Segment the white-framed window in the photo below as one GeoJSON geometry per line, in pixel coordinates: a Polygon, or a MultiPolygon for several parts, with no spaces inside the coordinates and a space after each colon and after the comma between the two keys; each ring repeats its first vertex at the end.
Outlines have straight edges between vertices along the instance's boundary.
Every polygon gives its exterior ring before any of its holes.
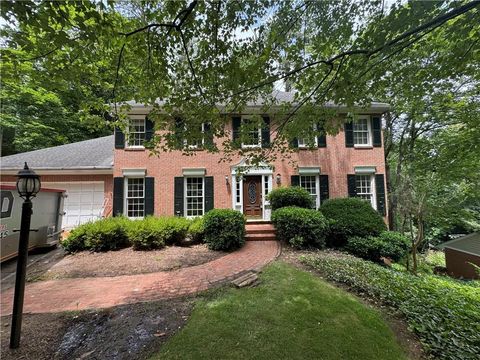
{"type": "Polygon", "coordinates": [[[241,204],[241,193],[242,177],[240,176],[236,176],[236,193],[235,191],[236,199],[236,204],[241,204]]]}
{"type": "Polygon", "coordinates": [[[360,146],[358,147],[367,146],[371,146],[372,142],[371,127],[371,121],[369,116],[358,117],[360,118],[353,122],[353,134],[354,146],[360,146]]]}
{"type": "Polygon", "coordinates": [[[320,200],[319,177],[318,175],[300,175],[300,186],[309,192],[311,196],[314,201],[316,208],[319,208],[320,204],[320,200]]]}
{"type": "Polygon", "coordinates": [[[256,148],[261,147],[262,141],[262,130],[260,124],[258,124],[254,126],[252,126],[251,120],[247,118],[242,118],[242,125],[244,125],[248,126],[249,130],[245,135],[243,135],[244,139],[242,143],[242,148],[256,148]]]}
{"type": "Polygon", "coordinates": [[[127,142],[126,146],[130,148],[143,148],[146,134],[146,123],[145,119],[130,119],[127,135],[127,142]]]}
{"type": "Polygon", "coordinates": [[[127,217],[132,218],[143,218],[145,214],[145,185],[144,178],[125,178],[125,213],[127,217]]]}
{"type": "Polygon", "coordinates": [[[374,179],[374,175],[368,174],[364,174],[355,176],[356,184],[356,196],[367,201],[371,204],[374,209],[376,209],[374,187],[375,189],[374,179]]]}
{"type": "MultiPolygon", "coordinates": [[[[184,139],[184,146],[187,148],[192,149],[196,149],[201,148],[204,146],[205,142],[205,135],[204,137],[205,131],[205,123],[202,123],[197,130],[201,136],[197,139],[188,141],[187,139],[184,139]]],[[[187,132],[188,130],[185,126],[185,131],[187,132]]]]}
{"type": "Polygon", "coordinates": [[[185,193],[185,213],[187,217],[192,217],[203,216],[204,212],[204,177],[185,177],[185,187],[184,185],[185,193]]]}
{"type": "MultiPolygon", "coordinates": [[[[299,138],[298,141],[298,147],[301,148],[306,148],[313,144],[314,147],[318,147],[318,137],[314,135],[313,139],[309,138],[299,138]]],[[[317,130],[317,126],[315,123],[313,126],[313,132],[315,133],[317,130]]]]}

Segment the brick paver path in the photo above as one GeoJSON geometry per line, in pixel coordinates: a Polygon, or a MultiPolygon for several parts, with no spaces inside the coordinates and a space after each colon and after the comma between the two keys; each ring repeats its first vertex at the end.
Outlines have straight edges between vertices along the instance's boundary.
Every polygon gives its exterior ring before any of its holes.
{"type": "MultiPolygon", "coordinates": [[[[280,251],[280,244],[276,241],[248,241],[241,249],[213,261],[200,265],[173,271],[134,275],[126,275],[114,277],[83,278],[42,281],[27,284],[25,291],[24,313],[42,313],[110,307],[123,304],[169,298],[195,293],[232,280],[248,270],[259,270],[278,256],[280,251]]],[[[1,297],[1,315],[12,314],[13,288],[6,291],[1,297]]]]}

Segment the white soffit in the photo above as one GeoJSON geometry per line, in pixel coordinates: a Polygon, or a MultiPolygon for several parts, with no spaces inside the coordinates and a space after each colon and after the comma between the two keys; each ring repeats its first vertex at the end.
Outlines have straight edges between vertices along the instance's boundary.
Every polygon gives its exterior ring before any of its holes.
{"type": "Polygon", "coordinates": [[[122,169],[122,172],[123,176],[128,177],[145,177],[146,175],[146,169],[143,169],[139,168],[137,169],[122,169]]]}
{"type": "Polygon", "coordinates": [[[205,176],[206,172],[206,169],[204,168],[183,168],[182,171],[183,175],[186,176],[205,176]]]}
{"type": "Polygon", "coordinates": [[[356,166],[355,169],[355,174],[372,174],[376,173],[376,167],[374,166],[356,166]]]}

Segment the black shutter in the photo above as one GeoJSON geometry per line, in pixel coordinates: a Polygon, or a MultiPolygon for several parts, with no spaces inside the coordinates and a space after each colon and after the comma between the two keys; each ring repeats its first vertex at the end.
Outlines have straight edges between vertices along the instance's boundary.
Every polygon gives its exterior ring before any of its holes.
{"type": "Polygon", "coordinates": [[[320,194],[320,202],[321,204],[325,201],[329,199],[329,182],[328,175],[321,175],[319,176],[320,194]]]}
{"type": "Polygon", "coordinates": [[[212,176],[208,176],[204,178],[205,186],[205,203],[204,205],[205,213],[213,209],[214,207],[214,177],[212,176]]]}
{"type": "Polygon", "coordinates": [[[269,148],[270,146],[270,118],[266,116],[264,116],[263,119],[264,123],[263,125],[261,134],[262,138],[262,147],[265,148],[269,148]]]}
{"type": "Polygon", "coordinates": [[[373,142],[373,146],[376,147],[381,147],[382,145],[381,132],[381,118],[377,116],[376,117],[372,117],[372,122],[373,142]]]}
{"type": "MultiPolygon", "coordinates": [[[[154,122],[147,118],[146,116],[145,123],[145,141],[148,142],[152,140],[154,133],[154,122]]],[[[145,145],[148,146],[148,144],[145,145]]]]}
{"type": "Polygon", "coordinates": [[[175,177],[174,180],[174,215],[177,216],[183,216],[184,214],[184,177],[175,177]]]}
{"type": "Polygon", "coordinates": [[[376,174],[375,177],[376,195],[377,211],[383,216],[387,215],[386,214],[385,191],[384,179],[384,175],[382,174],[376,174]]]}
{"type": "Polygon", "coordinates": [[[322,133],[318,135],[317,138],[318,147],[325,147],[327,146],[326,141],[326,135],[324,127],[324,123],[323,122],[317,124],[317,129],[322,133]]]}
{"type": "Polygon", "coordinates": [[[299,139],[295,138],[291,140],[290,143],[290,147],[293,148],[298,148],[298,140],[299,139]]]}
{"type": "Polygon", "coordinates": [[[345,135],[345,139],[346,147],[353,147],[354,145],[353,128],[353,124],[350,122],[346,123],[345,122],[344,129],[345,135]]]}
{"type": "Polygon", "coordinates": [[[112,212],[113,216],[119,216],[123,215],[124,195],[124,178],[122,177],[114,177],[113,186],[113,210],[112,212]]]}
{"type": "Polygon", "coordinates": [[[349,175],[351,174],[347,175],[348,194],[349,197],[355,197],[357,196],[356,187],[356,176],[354,175],[349,175]]]}
{"type": "Polygon", "coordinates": [[[212,126],[208,123],[205,123],[204,126],[204,135],[203,133],[204,139],[205,147],[211,149],[213,148],[213,133],[211,127],[212,126]]]}
{"type": "Polygon", "coordinates": [[[123,149],[125,146],[125,136],[124,134],[119,127],[115,127],[115,132],[114,130],[115,136],[115,148],[118,149],[123,149]]]}
{"type": "Polygon", "coordinates": [[[154,177],[146,177],[145,180],[145,216],[152,215],[154,214],[154,177]]]}
{"type": "Polygon", "coordinates": [[[185,129],[184,122],[181,118],[177,117],[175,119],[175,141],[177,149],[183,149],[184,145],[184,135],[185,129]]]}
{"type": "Polygon", "coordinates": [[[291,178],[291,186],[300,186],[300,179],[299,175],[292,175],[291,178]]]}
{"type": "Polygon", "coordinates": [[[239,147],[241,146],[240,141],[241,121],[241,117],[232,117],[232,127],[233,143],[233,147],[239,147]]]}

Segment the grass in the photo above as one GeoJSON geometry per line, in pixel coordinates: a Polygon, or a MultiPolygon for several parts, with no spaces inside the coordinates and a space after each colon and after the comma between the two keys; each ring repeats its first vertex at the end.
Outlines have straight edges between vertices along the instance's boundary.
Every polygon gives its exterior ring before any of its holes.
{"type": "Polygon", "coordinates": [[[255,288],[233,289],[225,289],[203,299],[198,302],[186,327],[163,346],[161,352],[155,355],[152,359],[326,359],[407,359],[405,354],[397,342],[393,333],[377,310],[368,307],[349,294],[308,273],[281,262],[275,262],[266,268],[260,278],[262,283],[255,288]]]}

